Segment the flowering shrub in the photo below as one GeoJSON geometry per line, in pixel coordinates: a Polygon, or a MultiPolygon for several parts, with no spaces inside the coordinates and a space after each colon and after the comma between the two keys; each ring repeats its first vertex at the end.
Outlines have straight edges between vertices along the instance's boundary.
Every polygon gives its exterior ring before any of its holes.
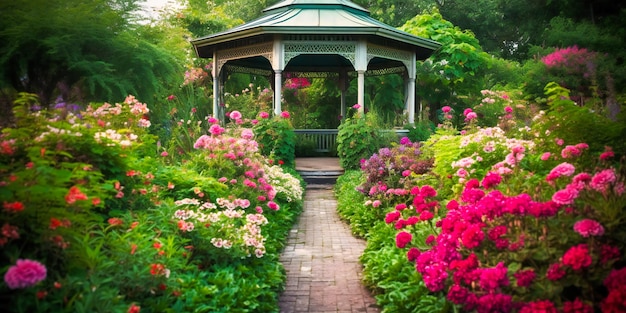
{"type": "Polygon", "coordinates": [[[361,160],[361,169],[364,173],[365,177],[365,182],[358,187],[358,190],[369,197],[375,199],[383,199],[387,195],[392,194],[398,189],[402,189],[411,183],[411,176],[420,175],[429,172],[432,166],[432,159],[426,159],[421,156],[420,144],[411,142],[406,136],[400,140],[400,144],[389,148],[382,148],[368,159],[361,160]]]}
{"type": "Polygon", "coordinates": [[[4,270],[4,282],[0,287],[0,298],[10,312],[104,311],[115,312],[161,311],[166,307],[190,312],[200,305],[210,311],[237,311],[254,309],[260,312],[277,311],[276,295],[284,282],[284,273],[276,256],[301,206],[302,186],[299,180],[269,165],[258,153],[253,131],[236,122],[238,114],[231,114],[233,125],[221,126],[215,123],[208,127],[208,135],[194,142],[198,148],[175,159],[168,157],[147,130],[151,125],[148,106],[129,95],[123,103],[92,105],[81,111],[65,106],[47,111],[37,111],[35,99],[25,94],[16,107],[17,127],[4,129],[0,138],[0,261],[4,270]]]}
{"type": "MultiPolygon", "coordinates": [[[[434,292],[447,292],[447,299],[469,311],[488,312],[495,310],[508,312],[517,309],[530,312],[542,307],[571,306],[569,299],[576,299],[579,306],[590,308],[607,295],[598,291],[616,262],[622,258],[625,247],[620,238],[626,217],[619,208],[626,206],[625,177],[611,167],[593,172],[576,172],[574,165],[563,163],[553,169],[532,195],[521,190],[509,173],[488,172],[481,181],[474,178],[467,180],[459,197],[450,200],[446,206],[447,212],[440,220],[434,219],[439,207],[434,189],[428,186],[414,187],[410,192],[414,197],[409,210],[400,205],[386,216],[386,222],[395,224],[396,229],[407,229],[398,233],[396,243],[399,248],[411,247],[408,258],[422,276],[427,287],[434,292]],[[413,241],[410,235],[416,224],[410,220],[427,222],[436,234],[422,242],[413,241]]],[[[518,167],[514,175],[524,176],[518,167]]]]}
{"type": "Polygon", "coordinates": [[[293,126],[290,121],[290,116],[289,112],[285,111],[278,116],[270,118],[268,112],[260,112],[258,123],[253,128],[256,139],[259,144],[260,153],[266,156],[275,163],[291,167],[295,166],[295,134],[293,126]]]}

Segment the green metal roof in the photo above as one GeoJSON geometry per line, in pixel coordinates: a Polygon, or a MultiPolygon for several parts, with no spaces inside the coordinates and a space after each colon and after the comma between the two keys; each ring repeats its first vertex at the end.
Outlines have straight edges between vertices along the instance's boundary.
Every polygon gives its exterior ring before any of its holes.
{"type": "Polygon", "coordinates": [[[403,47],[418,51],[418,58],[425,58],[441,46],[438,42],[409,34],[374,19],[369,15],[369,11],[347,0],[286,0],[264,9],[264,15],[257,19],[226,31],[195,39],[191,41],[195,48],[199,57],[210,58],[215,50],[224,44],[256,37],[261,38],[270,35],[288,34],[293,35],[351,35],[382,39],[403,47]]]}

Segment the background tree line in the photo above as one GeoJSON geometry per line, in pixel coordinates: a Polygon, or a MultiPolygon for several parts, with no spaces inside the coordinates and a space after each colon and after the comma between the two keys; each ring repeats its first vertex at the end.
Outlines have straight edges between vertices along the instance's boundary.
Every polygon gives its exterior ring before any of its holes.
{"type": "MultiPolygon", "coordinates": [[[[141,0],[17,0],[0,4],[0,78],[2,116],[8,116],[15,93],[24,91],[37,94],[45,104],[53,105],[59,99],[81,103],[92,101],[113,101],[131,93],[144,101],[162,103],[168,95],[181,88],[185,71],[205,66],[209,61],[196,59],[188,39],[216,33],[261,16],[263,9],[278,2],[274,0],[200,0],[172,1],[180,5],[163,9],[158,19],[148,20],[141,12],[141,0]]],[[[402,30],[443,42],[445,47],[426,62],[418,65],[420,87],[417,95],[434,111],[446,104],[468,105],[480,97],[479,90],[508,85],[510,89],[523,89],[529,98],[541,98],[548,76],[538,63],[542,57],[558,49],[576,45],[604,56],[594,66],[605,73],[593,84],[619,100],[626,87],[625,51],[626,25],[625,3],[609,0],[479,0],[470,2],[459,0],[431,0],[409,1],[387,0],[355,0],[354,2],[368,9],[372,17],[402,30]]],[[[392,82],[397,78],[372,78],[371,101],[397,84],[380,84],[381,80],[392,82]]],[[[227,86],[231,93],[238,93],[250,83],[250,77],[234,76],[227,86]]],[[[203,97],[212,96],[206,91],[198,93],[203,97]]],[[[329,97],[337,96],[337,91],[330,91],[329,97]]],[[[205,101],[195,99],[192,104],[205,101]]],[[[325,102],[327,97],[316,97],[325,102]]]]}

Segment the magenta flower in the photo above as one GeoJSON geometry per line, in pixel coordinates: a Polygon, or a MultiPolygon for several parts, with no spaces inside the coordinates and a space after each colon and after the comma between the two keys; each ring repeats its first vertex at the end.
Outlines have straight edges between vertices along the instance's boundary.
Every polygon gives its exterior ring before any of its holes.
{"type": "Polygon", "coordinates": [[[353,109],[357,110],[362,107],[361,106],[360,104],[354,104],[352,107],[353,109]]]}
{"type": "Polygon", "coordinates": [[[47,270],[44,265],[37,261],[26,259],[18,259],[15,265],[10,267],[5,274],[4,279],[8,287],[11,289],[25,288],[33,286],[46,278],[47,270]]]}
{"type": "Polygon", "coordinates": [[[463,115],[467,117],[468,114],[474,111],[470,108],[466,108],[463,112],[463,115]]]}
{"type": "Polygon", "coordinates": [[[215,124],[219,122],[219,120],[213,117],[211,117],[208,119],[208,123],[211,124],[215,124]]]}
{"type": "Polygon", "coordinates": [[[489,189],[496,186],[501,183],[502,178],[498,173],[490,172],[483,178],[482,183],[483,188],[488,189],[489,189]]]}
{"type": "Polygon", "coordinates": [[[167,151],[163,151],[161,154],[162,157],[167,157],[169,155],[167,151]]]}
{"type": "Polygon", "coordinates": [[[578,221],[574,224],[573,229],[582,236],[586,238],[590,236],[600,236],[604,234],[604,227],[598,222],[594,220],[590,219],[585,219],[578,221]]]}
{"type": "Polygon", "coordinates": [[[469,112],[466,116],[465,121],[470,121],[477,118],[478,117],[477,113],[473,112],[469,112]]]}
{"type": "Polygon", "coordinates": [[[513,108],[510,106],[506,106],[504,109],[505,112],[507,113],[511,113],[513,112],[513,108]]]}
{"type": "Polygon", "coordinates": [[[262,119],[266,119],[269,118],[269,113],[263,111],[259,113],[259,117],[262,119]]]}
{"type": "Polygon", "coordinates": [[[290,118],[290,113],[286,111],[282,111],[284,112],[281,112],[281,117],[284,118],[290,118]]]}
{"type": "Polygon", "coordinates": [[[221,126],[217,124],[213,124],[209,129],[209,131],[212,135],[217,136],[218,136],[225,132],[225,129],[221,127],[221,126]]]}
{"type": "Polygon", "coordinates": [[[280,208],[278,204],[273,201],[269,201],[268,203],[268,207],[273,210],[279,210],[279,208],[280,208]]]}
{"type": "Polygon", "coordinates": [[[530,286],[533,281],[536,277],[536,274],[533,269],[528,269],[530,270],[521,270],[515,273],[514,276],[516,278],[517,282],[517,286],[522,287],[526,287],[530,286]]]}
{"type": "Polygon", "coordinates": [[[546,152],[542,154],[540,158],[542,161],[546,161],[550,158],[551,154],[550,152],[546,152]]]}
{"type": "Polygon", "coordinates": [[[551,264],[546,273],[546,278],[552,281],[555,281],[560,279],[566,275],[566,273],[564,269],[563,268],[562,264],[558,263],[554,263],[552,264],[551,264]]]}
{"type": "Polygon", "coordinates": [[[396,244],[398,248],[404,248],[412,239],[412,234],[403,231],[403,232],[398,233],[396,237],[396,244]]]}
{"type": "Polygon", "coordinates": [[[443,107],[442,108],[442,112],[444,113],[448,113],[453,109],[449,106],[445,106],[443,107]]]}
{"type": "Polygon", "coordinates": [[[533,313],[537,312],[548,313],[558,313],[558,311],[555,306],[551,301],[547,300],[537,300],[539,301],[530,302],[525,305],[519,312],[522,313],[533,313]]]}
{"type": "Polygon", "coordinates": [[[594,311],[593,307],[590,305],[582,301],[578,298],[577,298],[573,301],[567,301],[563,303],[563,313],[593,313],[594,311]]]}
{"type": "Polygon", "coordinates": [[[589,255],[589,250],[587,244],[580,244],[570,248],[563,256],[563,264],[571,267],[572,269],[577,270],[591,266],[592,260],[590,253],[589,255]]]}

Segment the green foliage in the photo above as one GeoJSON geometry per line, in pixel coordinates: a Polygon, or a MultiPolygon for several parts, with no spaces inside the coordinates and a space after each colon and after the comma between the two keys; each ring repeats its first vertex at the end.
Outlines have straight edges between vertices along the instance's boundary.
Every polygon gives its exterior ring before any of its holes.
{"type": "Polygon", "coordinates": [[[260,118],[257,124],[253,128],[256,138],[256,140],[259,144],[259,149],[262,154],[277,164],[283,164],[288,167],[295,167],[295,134],[294,129],[288,117],[288,112],[283,112],[284,116],[276,116],[272,118],[260,118]]]}
{"type": "MultiPolygon", "coordinates": [[[[444,17],[435,9],[431,12],[418,15],[405,23],[400,29],[414,35],[434,40],[441,43],[442,47],[426,60],[418,63],[417,70],[417,80],[419,84],[417,94],[430,104],[436,104],[441,106],[448,105],[456,108],[462,106],[467,97],[476,97],[484,85],[483,79],[488,56],[481,48],[473,33],[462,30],[443,18],[444,17]]],[[[466,108],[470,105],[465,102],[466,108]]]]}
{"type": "MultiPolygon", "coordinates": [[[[383,308],[382,312],[413,312],[417,313],[436,312],[453,312],[453,307],[443,296],[431,293],[425,286],[420,274],[410,266],[406,266],[406,256],[404,252],[396,248],[393,240],[388,240],[395,236],[396,230],[380,220],[371,230],[366,249],[360,259],[364,267],[364,282],[375,290],[378,305],[383,308]]],[[[423,241],[427,236],[423,236],[415,241],[423,241]]],[[[421,233],[427,235],[428,231],[421,233]]]]}
{"type": "Polygon", "coordinates": [[[367,158],[381,147],[388,146],[392,141],[397,140],[395,133],[380,132],[381,128],[377,115],[370,113],[365,114],[365,116],[361,116],[357,113],[352,117],[346,118],[338,128],[337,142],[338,146],[338,154],[341,166],[345,169],[355,169],[359,168],[361,160],[367,158]]]}
{"type": "Polygon", "coordinates": [[[122,98],[131,93],[148,100],[163,88],[163,81],[168,79],[178,70],[179,62],[165,48],[137,36],[143,26],[130,23],[128,19],[137,7],[136,2],[130,0],[123,7],[109,0],[75,1],[39,1],[14,1],[0,5],[0,39],[5,43],[0,50],[0,80],[3,86],[10,86],[16,90],[37,93],[44,107],[50,105],[55,96],[60,94],[64,99],[83,99],[87,101],[109,101],[122,98]]]}
{"type": "Polygon", "coordinates": [[[602,152],[605,146],[610,146],[615,148],[618,155],[624,155],[623,136],[626,132],[624,123],[619,121],[613,121],[607,118],[603,112],[594,107],[592,100],[583,106],[576,105],[573,101],[569,100],[569,91],[555,83],[550,83],[545,86],[545,91],[549,106],[547,111],[546,118],[533,126],[539,133],[549,134],[545,141],[550,143],[550,139],[560,138],[569,143],[579,143],[583,142],[588,144],[591,151],[598,152],[602,152]]]}
{"type": "Polygon", "coordinates": [[[365,238],[374,224],[381,220],[381,214],[376,214],[375,210],[369,210],[364,206],[365,198],[356,188],[360,184],[363,178],[360,170],[348,170],[338,178],[335,186],[334,191],[337,196],[338,205],[337,206],[337,211],[341,218],[349,223],[352,233],[360,237],[365,238]]]}

